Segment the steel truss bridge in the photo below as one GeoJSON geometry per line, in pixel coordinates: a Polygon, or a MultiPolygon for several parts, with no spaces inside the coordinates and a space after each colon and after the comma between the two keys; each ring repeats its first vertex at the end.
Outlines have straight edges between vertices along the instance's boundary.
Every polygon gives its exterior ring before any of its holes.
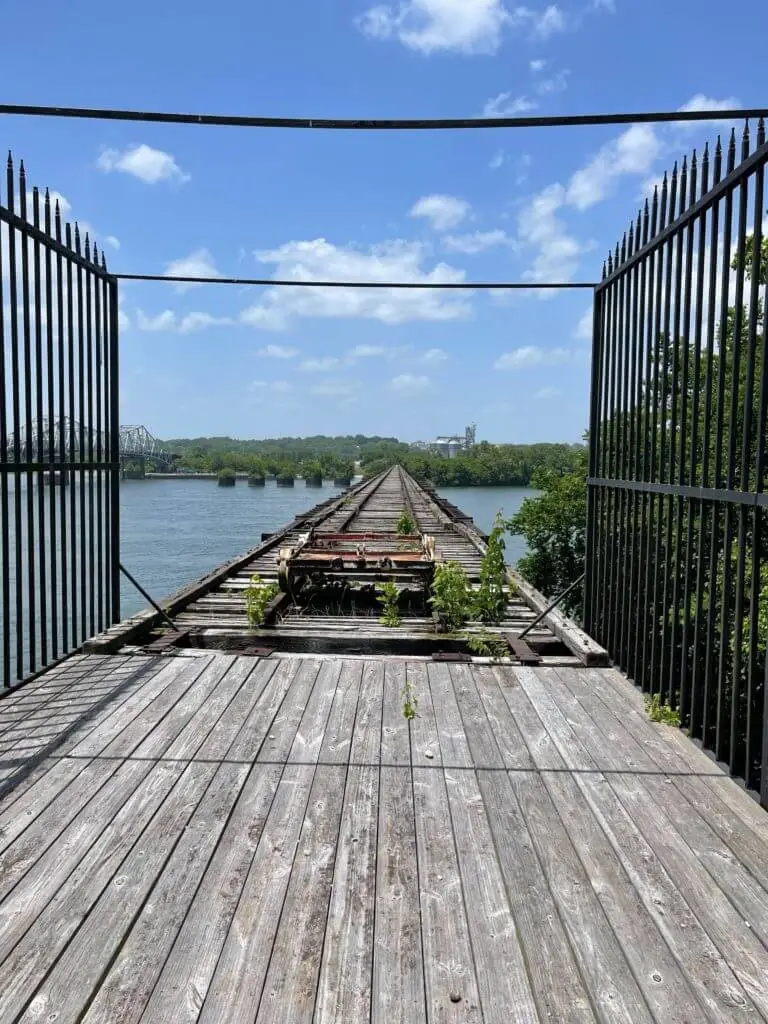
{"type": "MultiPolygon", "coordinates": [[[[6,461],[10,463],[17,461],[27,463],[56,461],[61,462],[74,462],[89,461],[98,457],[107,458],[107,440],[105,432],[90,431],[78,422],[67,417],[50,422],[45,416],[41,421],[35,420],[30,434],[25,428],[18,434],[18,456],[16,452],[16,436],[12,433],[7,438],[6,461]]],[[[174,469],[176,455],[163,448],[160,442],[142,425],[128,425],[120,427],[119,446],[121,467],[134,461],[143,467],[148,461],[169,471],[174,469]]]]}

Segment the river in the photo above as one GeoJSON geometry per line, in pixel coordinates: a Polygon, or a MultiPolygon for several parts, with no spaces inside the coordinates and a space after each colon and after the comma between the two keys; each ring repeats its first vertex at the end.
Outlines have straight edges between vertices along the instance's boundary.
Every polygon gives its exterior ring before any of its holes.
{"type": "MultiPolygon", "coordinates": [[[[263,488],[251,488],[241,479],[234,488],[219,488],[213,480],[180,480],[126,480],[121,483],[121,558],[124,565],[154,598],[163,598],[258,543],[262,532],[273,532],[299,513],[341,491],[327,482],[320,488],[308,488],[299,480],[294,488],[277,488],[274,481],[267,481],[263,488]]],[[[499,508],[508,517],[517,511],[524,497],[537,493],[526,488],[499,487],[442,488],[438,492],[472,516],[480,528],[488,531],[499,508]]],[[[122,616],[130,615],[145,606],[144,600],[126,579],[122,579],[122,616]]],[[[507,537],[508,562],[515,563],[526,549],[521,537],[507,537]]]]}
{"type": "MultiPolygon", "coordinates": [[[[274,481],[267,481],[264,487],[252,488],[241,478],[233,488],[219,488],[214,479],[178,479],[124,480],[120,488],[121,530],[121,563],[156,600],[162,599],[259,543],[262,533],[272,533],[304,511],[342,490],[328,482],[320,488],[308,488],[301,480],[292,488],[278,488],[274,481]]],[[[0,524],[8,532],[10,561],[0,571],[7,573],[10,589],[8,610],[12,665],[8,674],[14,677],[17,653],[25,675],[30,666],[30,629],[35,634],[38,658],[43,645],[38,603],[32,622],[28,614],[28,584],[25,573],[27,540],[24,526],[27,508],[26,487],[22,480],[21,593],[16,590],[15,540],[11,524],[0,524]],[[22,605],[23,634],[16,639],[16,598],[22,605]]],[[[506,517],[515,513],[524,498],[537,492],[524,488],[445,488],[439,492],[470,515],[483,530],[489,531],[497,510],[502,509],[506,517]]],[[[121,613],[124,618],[146,607],[146,601],[127,579],[121,576],[121,613]]],[[[507,537],[507,560],[514,564],[525,550],[521,537],[507,537]]],[[[45,540],[50,540],[48,490],[45,488],[45,540]]],[[[59,633],[64,629],[63,606],[59,589],[58,609],[59,633]]],[[[62,579],[61,558],[56,557],[59,588],[62,579]]],[[[79,490],[67,488],[67,499],[78,496],[79,490]]],[[[37,490],[33,492],[35,521],[37,516],[37,490]]],[[[5,671],[0,660],[0,686],[5,671]]],[[[78,602],[81,610],[85,605],[83,594],[78,602]]],[[[87,635],[87,626],[83,622],[81,635],[87,635]]],[[[70,602],[67,623],[72,623],[70,602]]],[[[74,556],[79,559],[79,545],[74,556]]]]}

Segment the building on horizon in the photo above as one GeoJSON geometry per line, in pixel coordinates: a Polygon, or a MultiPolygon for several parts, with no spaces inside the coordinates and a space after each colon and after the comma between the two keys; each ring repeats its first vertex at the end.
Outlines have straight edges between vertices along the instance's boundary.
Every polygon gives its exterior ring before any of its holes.
{"type": "Polygon", "coordinates": [[[465,428],[464,434],[446,435],[439,435],[432,441],[422,441],[414,442],[413,447],[438,454],[448,458],[454,458],[460,453],[474,447],[476,442],[476,424],[472,423],[465,428]]]}

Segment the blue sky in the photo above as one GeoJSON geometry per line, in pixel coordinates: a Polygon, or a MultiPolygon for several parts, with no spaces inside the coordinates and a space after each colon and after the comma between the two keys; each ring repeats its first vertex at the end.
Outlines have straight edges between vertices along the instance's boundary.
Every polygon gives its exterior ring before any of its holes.
{"type": "MultiPolygon", "coordinates": [[[[65,198],[70,217],[90,225],[115,272],[406,280],[593,280],[651,183],[674,159],[716,134],[716,125],[439,132],[345,133],[208,128],[8,117],[3,120],[1,144],[25,160],[30,182],[49,186],[65,198]]],[[[33,45],[28,11],[18,2],[4,13],[4,33],[22,44],[4,48],[0,85],[6,102],[317,117],[468,117],[491,113],[559,113],[761,105],[767,13],[764,0],[742,0],[736,20],[712,0],[570,0],[525,6],[494,0],[416,0],[372,6],[369,0],[251,4],[133,0],[130,5],[45,0],[36,7],[33,45]]],[[[457,292],[343,292],[132,283],[121,285],[121,421],[142,423],[159,436],[222,434],[244,437],[318,433],[383,433],[415,441],[478,423],[478,437],[494,441],[578,440],[587,421],[589,293],[493,295],[457,292]]]]}

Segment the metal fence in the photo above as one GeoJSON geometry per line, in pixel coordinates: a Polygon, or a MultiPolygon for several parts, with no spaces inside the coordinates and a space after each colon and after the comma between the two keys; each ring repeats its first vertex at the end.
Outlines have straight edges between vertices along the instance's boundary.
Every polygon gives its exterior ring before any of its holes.
{"type": "Polygon", "coordinates": [[[16,178],[9,155],[4,197],[0,188],[0,637],[0,685],[5,688],[25,679],[81,645],[82,641],[119,619],[119,532],[118,313],[117,282],[107,271],[104,257],[76,227],[62,222],[60,203],[35,188],[28,194],[23,163],[16,178]]]}
{"type": "Polygon", "coordinates": [[[766,637],[768,633],[768,495],[765,491],[768,402],[768,331],[764,328],[768,271],[764,184],[768,151],[762,119],[752,148],[748,124],[725,145],[692,157],[665,177],[608,260],[595,294],[585,626],[641,688],[678,709],[682,724],[768,804],[768,715],[766,711],[766,637]]]}

